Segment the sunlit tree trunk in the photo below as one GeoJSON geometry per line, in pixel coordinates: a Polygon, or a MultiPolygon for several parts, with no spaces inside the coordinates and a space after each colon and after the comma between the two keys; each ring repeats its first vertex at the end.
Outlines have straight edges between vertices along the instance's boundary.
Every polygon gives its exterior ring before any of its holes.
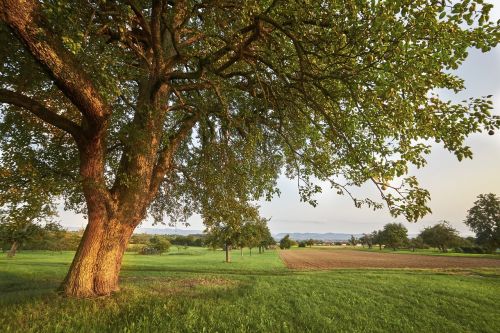
{"type": "Polygon", "coordinates": [[[7,257],[11,258],[15,256],[17,250],[19,245],[17,241],[14,241],[12,244],[12,245],[8,253],[7,252],[7,257]]]}
{"type": "Polygon", "coordinates": [[[96,216],[92,216],[89,220],[89,224],[86,229],[69,271],[62,287],[65,294],[69,296],[86,297],[108,295],[115,291],[119,290],[118,279],[123,257],[127,244],[134,229],[134,227],[121,221],[113,220],[106,220],[96,216]]]}

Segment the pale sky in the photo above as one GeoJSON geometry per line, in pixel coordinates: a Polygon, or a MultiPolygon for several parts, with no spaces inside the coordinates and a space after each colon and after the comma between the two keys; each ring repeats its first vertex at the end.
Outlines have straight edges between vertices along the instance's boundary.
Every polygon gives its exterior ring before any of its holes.
{"type": "MultiPolygon", "coordinates": [[[[411,174],[416,176],[422,186],[430,191],[431,197],[430,206],[433,212],[416,223],[405,222],[404,218],[393,219],[386,209],[374,211],[367,208],[357,209],[347,196],[338,196],[335,191],[325,187],[322,194],[317,196],[319,205],[315,208],[299,201],[296,181],[280,177],[279,186],[282,196],[274,198],[271,202],[261,202],[261,215],[271,219],[269,226],[272,233],[289,232],[308,232],[363,233],[382,228],[384,224],[391,222],[402,222],[408,229],[410,234],[417,233],[425,227],[436,223],[441,220],[447,220],[464,235],[473,234],[463,222],[467,212],[479,194],[492,192],[500,196],[500,133],[490,136],[486,133],[472,135],[465,143],[471,147],[474,154],[473,159],[460,162],[453,155],[446,151],[439,145],[435,145],[425,168],[418,170],[411,170],[411,174]]],[[[500,116],[500,46],[488,53],[484,54],[478,51],[471,51],[468,59],[458,71],[458,75],[465,80],[466,90],[452,99],[461,100],[470,97],[493,95],[494,107],[493,113],[500,116]]],[[[60,221],[65,226],[83,227],[87,223],[82,217],[69,212],[61,212],[60,221]]],[[[360,197],[379,198],[374,187],[367,185],[353,191],[360,197]]],[[[178,229],[204,230],[201,219],[196,216],[189,220],[190,227],[177,226],[178,229]]],[[[500,19],[500,0],[488,1],[495,5],[491,14],[493,20],[500,19]]],[[[151,222],[145,221],[140,227],[152,227],[151,222]]],[[[154,226],[159,229],[164,226],[154,226]]]]}

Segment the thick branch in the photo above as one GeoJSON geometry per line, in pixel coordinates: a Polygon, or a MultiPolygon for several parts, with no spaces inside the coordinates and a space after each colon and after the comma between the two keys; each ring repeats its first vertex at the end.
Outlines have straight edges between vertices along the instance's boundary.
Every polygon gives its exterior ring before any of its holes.
{"type": "Polygon", "coordinates": [[[5,103],[17,106],[25,109],[29,111],[34,115],[44,121],[72,135],[76,142],[80,144],[84,139],[83,129],[78,125],[72,121],[64,117],[59,115],[45,106],[41,103],[31,98],[17,92],[5,89],[0,89],[0,103],[5,103]]]}
{"type": "Polygon", "coordinates": [[[154,54],[155,70],[157,75],[160,72],[163,66],[163,52],[161,40],[161,13],[163,5],[161,0],[153,0],[152,9],[152,13],[150,27],[152,43],[152,46],[154,54]]]}
{"type": "Polygon", "coordinates": [[[150,194],[153,198],[155,194],[165,176],[170,169],[172,165],[173,156],[182,142],[189,134],[201,116],[200,111],[184,118],[180,127],[176,133],[172,134],[169,138],[168,145],[160,152],[157,164],[154,168],[150,188],[150,194]]]}
{"type": "Polygon", "coordinates": [[[55,37],[51,31],[43,26],[40,9],[37,2],[33,0],[0,0],[0,20],[12,29],[33,56],[47,71],[56,84],[78,109],[95,129],[102,128],[110,111],[104,100],[72,54],[64,48],[60,40],[55,37]]]}

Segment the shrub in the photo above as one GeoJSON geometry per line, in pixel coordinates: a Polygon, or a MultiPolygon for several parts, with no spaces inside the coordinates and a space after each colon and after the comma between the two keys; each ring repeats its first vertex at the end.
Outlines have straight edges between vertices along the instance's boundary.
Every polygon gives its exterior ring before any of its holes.
{"type": "Polygon", "coordinates": [[[141,248],[141,249],[138,253],[142,255],[153,255],[162,254],[156,248],[149,246],[145,246],[141,248]]]}
{"type": "Polygon", "coordinates": [[[464,246],[459,249],[464,253],[471,253],[482,254],[487,252],[483,249],[483,248],[475,246],[464,246]]]}
{"type": "Polygon", "coordinates": [[[155,236],[151,238],[150,237],[149,243],[145,246],[140,249],[139,254],[147,255],[156,254],[161,254],[168,251],[171,245],[171,244],[168,239],[165,238],[160,236],[155,236]]]}
{"type": "Polygon", "coordinates": [[[280,249],[290,249],[290,248],[292,245],[292,240],[290,240],[289,235],[287,235],[281,239],[279,245],[280,249]]]}

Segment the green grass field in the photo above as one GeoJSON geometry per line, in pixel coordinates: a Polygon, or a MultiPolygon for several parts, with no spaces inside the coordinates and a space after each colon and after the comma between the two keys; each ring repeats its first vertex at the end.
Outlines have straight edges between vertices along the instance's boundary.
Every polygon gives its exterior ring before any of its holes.
{"type": "Polygon", "coordinates": [[[0,258],[0,332],[272,332],[500,332],[500,270],[489,269],[436,271],[432,270],[343,270],[308,272],[290,271],[284,267],[275,251],[241,257],[238,250],[233,252],[233,264],[223,263],[223,252],[192,248],[160,256],[144,256],[126,253],[121,278],[122,291],[108,298],[78,300],[64,298],[55,291],[69,266],[73,253],[21,252],[14,259],[0,258]]]}

